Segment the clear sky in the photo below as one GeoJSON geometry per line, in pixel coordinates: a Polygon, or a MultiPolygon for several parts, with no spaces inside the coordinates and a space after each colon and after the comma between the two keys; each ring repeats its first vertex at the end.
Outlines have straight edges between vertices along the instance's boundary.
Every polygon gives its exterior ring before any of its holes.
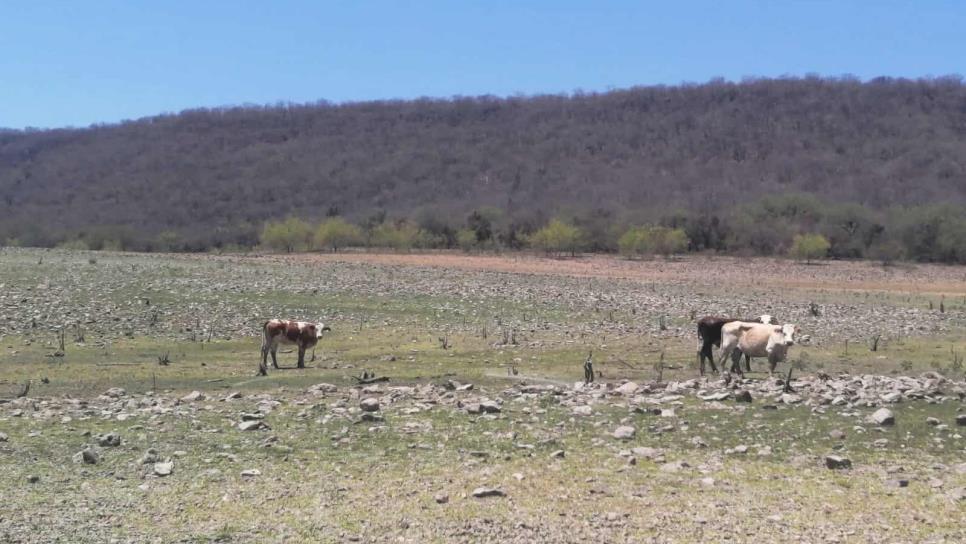
{"type": "Polygon", "coordinates": [[[835,75],[914,77],[966,74],[966,0],[852,1],[749,1],[745,0],[640,2],[547,0],[352,1],[90,0],[86,1],[0,0],[0,128],[83,126],[199,107],[275,102],[346,101],[427,96],[539,94],[706,81],[716,76],[736,81],[746,76],[835,75]]]}

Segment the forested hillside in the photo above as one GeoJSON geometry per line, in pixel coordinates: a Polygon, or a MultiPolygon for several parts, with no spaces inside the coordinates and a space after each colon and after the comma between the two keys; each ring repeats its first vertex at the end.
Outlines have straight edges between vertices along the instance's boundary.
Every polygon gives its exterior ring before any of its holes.
{"type": "MultiPolygon", "coordinates": [[[[688,231],[694,249],[734,249],[742,206],[767,196],[807,193],[824,202],[865,206],[868,220],[886,230],[906,220],[894,206],[946,204],[941,216],[966,204],[966,85],[958,78],[909,81],[805,78],[626,89],[599,94],[499,98],[487,97],[333,104],[253,106],[197,110],[84,129],[0,132],[0,242],[50,246],[79,238],[94,246],[107,240],[130,249],[203,249],[214,246],[255,244],[265,221],[292,216],[315,220],[338,214],[365,227],[405,217],[428,229],[463,229],[474,210],[482,209],[495,230],[526,234],[556,215],[597,230],[640,222],[714,222],[718,240],[694,240],[707,235],[688,231]]],[[[777,249],[768,243],[750,249],[764,254],[777,249]]]]}

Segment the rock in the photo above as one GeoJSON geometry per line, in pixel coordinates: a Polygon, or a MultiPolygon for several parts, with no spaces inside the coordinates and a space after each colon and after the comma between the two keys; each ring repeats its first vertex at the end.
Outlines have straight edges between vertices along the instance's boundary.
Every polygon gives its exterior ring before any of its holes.
{"type": "Polygon", "coordinates": [[[365,412],[374,412],[380,410],[380,405],[379,400],[375,398],[370,397],[364,399],[360,401],[360,408],[365,412]]]}
{"type": "Polygon", "coordinates": [[[307,391],[312,394],[319,395],[330,393],[335,393],[338,391],[338,387],[332,384],[326,383],[321,383],[311,386],[307,391]]]}
{"type": "Polygon", "coordinates": [[[616,388],[615,391],[621,394],[626,396],[630,396],[637,392],[640,386],[637,383],[629,381],[616,388]]]}
{"type": "Polygon", "coordinates": [[[32,484],[37,483],[40,481],[40,477],[37,475],[35,475],[31,474],[33,475],[28,475],[26,479],[28,483],[32,484]]]}
{"type": "Polygon", "coordinates": [[[634,427],[626,426],[620,426],[612,432],[613,437],[619,439],[630,439],[635,435],[635,431],[634,427]]]}
{"type": "Polygon", "coordinates": [[[780,396],[779,400],[781,403],[790,405],[799,403],[802,401],[802,397],[800,395],[789,393],[784,393],[780,396]]]}
{"type": "Polygon", "coordinates": [[[563,450],[556,450],[550,454],[550,457],[556,459],[561,459],[565,457],[565,451],[563,450]]]}
{"type": "Polygon", "coordinates": [[[675,409],[671,408],[662,408],[660,414],[661,417],[676,417],[675,409]]]}
{"type": "Polygon", "coordinates": [[[480,403],[480,406],[483,412],[488,413],[500,413],[501,409],[500,405],[494,401],[488,400],[480,403]]]}
{"type": "Polygon", "coordinates": [[[960,502],[966,501],[966,487],[960,487],[952,490],[947,494],[952,500],[960,502]]]}
{"type": "Polygon", "coordinates": [[[108,397],[116,399],[122,397],[126,395],[126,391],[124,389],[116,387],[112,387],[103,394],[108,397]]]}
{"type": "Polygon", "coordinates": [[[759,456],[768,456],[772,455],[772,448],[769,446],[765,446],[758,449],[757,454],[759,456]]]}
{"type": "Polygon", "coordinates": [[[661,465],[660,470],[663,472],[671,473],[675,473],[680,471],[685,468],[687,468],[691,465],[683,461],[676,461],[672,462],[668,462],[661,465]]]}
{"type": "Polygon", "coordinates": [[[662,451],[652,447],[636,447],[631,450],[634,456],[640,457],[646,459],[652,460],[663,455],[662,451]]]}
{"type": "Polygon", "coordinates": [[[171,474],[173,470],[173,462],[169,461],[167,462],[158,462],[154,464],[153,469],[154,474],[158,476],[163,477],[167,476],[171,474]]]}
{"type": "Polygon", "coordinates": [[[473,490],[472,496],[476,498],[497,497],[505,497],[505,493],[502,490],[495,488],[480,487],[473,490]]]}
{"type": "Polygon", "coordinates": [[[944,481],[937,478],[930,478],[928,482],[929,486],[934,489],[938,489],[944,486],[945,485],[944,481]]]}
{"type": "Polygon", "coordinates": [[[2,432],[0,432],[0,442],[7,442],[9,438],[7,434],[2,432]]]}
{"type": "Polygon", "coordinates": [[[902,393],[894,391],[885,394],[880,397],[883,402],[888,403],[899,403],[902,399],[902,393]]]}
{"type": "Polygon", "coordinates": [[[261,420],[251,420],[247,421],[244,421],[238,424],[238,428],[242,431],[251,431],[256,430],[269,429],[270,427],[261,420]]]}
{"type": "Polygon", "coordinates": [[[959,426],[966,426],[966,414],[960,414],[962,415],[957,415],[956,420],[956,424],[959,426]]]}
{"type": "Polygon", "coordinates": [[[827,468],[834,470],[848,469],[852,467],[852,464],[850,459],[841,456],[833,455],[827,455],[825,458],[825,464],[827,468]]]}
{"type": "Polygon", "coordinates": [[[734,448],[734,452],[738,454],[746,454],[750,448],[746,445],[738,445],[734,448]]]}
{"type": "Polygon", "coordinates": [[[181,398],[181,402],[193,402],[198,401],[205,400],[205,395],[199,391],[195,390],[181,398]]]}
{"type": "Polygon", "coordinates": [[[261,475],[261,471],[258,469],[247,469],[242,471],[241,471],[240,475],[243,477],[249,478],[254,477],[261,475]]]}
{"type": "Polygon", "coordinates": [[[153,448],[149,448],[145,453],[139,460],[139,463],[143,465],[156,463],[160,461],[160,457],[157,451],[153,448]]]}
{"type": "Polygon", "coordinates": [[[848,402],[846,398],[844,396],[838,395],[831,400],[830,404],[833,406],[842,406],[847,404],[848,402]]]}
{"type": "Polygon", "coordinates": [[[716,482],[714,478],[708,477],[704,477],[706,478],[702,478],[699,482],[701,486],[706,487],[714,487],[716,482]]]}
{"type": "Polygon", "coordinates": [[[242,393],[236,391],[228,394],[223,400],[226,401],[243,398],[242,397],[242,393]]]}
{"type": "Polygon", "coordinates": [[[467,413],[472,414],[478,414],[482,413],[482,408],[481,404],[477,403],[468,403],[463,406],[467,413]]]}
{"type": "Polygon", "coordinates": [[[751,403],[753,399],[750,391],[746,390],[737,390],[734,395],[734,400],[737,402],[751,403]]]}
{"type": "Polygon", "coordinates": [[[265,414],[260,412],[256,413],[246,413],[242,412],[241,417],[242,421],[249,421],[262,420],[265,418],[265,414]]]}
{"type": "Polygon", "coordinates": [[[890,426],[895,424],[895,417],[892,411],[886,408],[881,408],[870,416],[870,421],[881,426],[890,426]]]}
{"type": "Polygon", "coordinates": [[[572,414],[580,416],[588,416],[592,414],[592,407],[588,405],[579,405],[581,406],[576,406],[572,408],[572,414]]]}
{"type": "Polygon", "coordinates": [[[885,482],[886,487],[903,488],[908,487],[910,481],[906,479],[890,479],[885,482]]]}
{"type": "Polygon", "coordinates": [[[930,425],[935,426],[939,425],[941,422],[938,418],[932,417],[927,417],[926,419],[926,423],[930,425]]]}
{"type": "Polygon", "coordinates": [[[94,450],[90,448],[86,448],[73,456],[74,463],[95,464],[99,462],[100,458],[99,454],[94,450]]]}
{"type": "Polygon", "coordinates": [[[436,493],[438,494],[434,495],[434,499],[437,504],[444,504],[448,502],[449,501],[449,497],[447,494],[443,493],[436,493]]]}
{"type": "Polygon", "coordinates": [[[835,440],[841,440],[845,439],[846,435],[847,434],[843,431],[838,429],[833,430],[828,433],[830,437],[835,440]]]}
{"type": "Polygon", "coordinates": [[[103,447],[115,447],[119,446],[121,442],[121,438],[117,433],[111,432],[97,437],[99,445],[103,447]]]}
{"type": "Polygon", "coordinates": [[[731,394],[730,391],[725,390],[700,396],[699,399],[707,401],[721,401],[729,398],[731,394]]]}
{"type": "Polygon", "coordinates": [[[883,438],[879,439],[878,439],[873,442],[873,447],[878,448],[884,448],[888,445],[889,441],[888,439],[883,438]]]}

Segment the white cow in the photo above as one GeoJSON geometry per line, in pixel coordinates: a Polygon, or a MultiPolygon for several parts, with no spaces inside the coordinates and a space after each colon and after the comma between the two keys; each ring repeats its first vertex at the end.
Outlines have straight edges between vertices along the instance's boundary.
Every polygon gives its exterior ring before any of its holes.
{"type": "MultiPolygon", "coordinates": [[[[736,348],[749,357],[767,357],[769,362],[769,374],[773,375],[777,364],[785,360],[788,348],[795,344],[795,335],[798,331],[798,327],[792,324],[776,325],[737,321],[724,324],[722,328],[722,339],[719,363],[724,368],[725,361],[736,348]]],[[[734,364],[733,369],[742,374],[740,366],[734,364]]]]}

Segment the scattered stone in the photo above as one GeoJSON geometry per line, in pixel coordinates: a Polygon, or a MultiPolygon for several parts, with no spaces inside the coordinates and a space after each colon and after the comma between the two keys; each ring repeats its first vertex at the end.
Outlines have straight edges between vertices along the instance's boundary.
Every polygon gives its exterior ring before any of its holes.
{"type": "Polygon", "coordinates": [[[122,397],[126,395],[126,391],[124,389],[117,387],[112,387],[105,392],[104,395],[110,398],[114,398],[114,399],[122,397]]]}
{"type": "Polygon", "coordinates": [[[886,487],[903,488],[908,487],[909,483],[909,479],[890,479],[885,482],[886,487]]]}
{"type": "Polygon", "coordinates": [[[40,477],[37,475],[33,475],[33,474],[27,476],[27,482],[31,484],[37,483],[40,481],[40,477]]]}
{"type": "Polygon", "coordinates": [[[117,433],[111,432],[106,434],[97,436],[98,444],[103,447],[118,447],[121,443],[121,438],[117,433]]]}
{"type": "Polygon", "coordinates": [[[502,490],[495,488],[480,487],[473,490],[472,496],[476,498],[497,497],[505,497],[505,493],[502,490]]]}
{"type": "Polygon", "coordinates": [[[961,502],[966,500],[966,487],[960,487],[952,490],[947,494],[952,500],[961,502]]]}
{"type": "Polygon", "coordinates": [[[572,414],[580,416],[588,416],[592,414],[592,407],[588,405],[579,405],[581,406],[576,406],[572,408],[572,414]]]}
{"type": "Polygon", "coordinates": [[[803,400],[801,396],[796,394],[788,393],[784,393],[780,396],[779,400],[781,403],[790,405],[799,403],[803,400]]]}
{"type": "Polygon", "coordinates": [[[87,448],[73,455],[73,463],[96,464],[99,462],[100,458],[99,454],[94,450],[90,448],[87,448]]]}
{"type": "Polygon", "coordinates": [[[261,420],[265,418],[265,414],[260,412],[255,413],[242,413],[241,416],[242,421],[252,421],[261,420]]]}
{"type": "Polygon", "coordinates": [[[243,397],[242,393],[236,391],[228,394],[224,399],[226,401],[230,400],[239,399],[243,397]]]}
{"type": "Polygon", "coordinates": [[[758,449],[757,454],[759,456],[768,456],[772,455],[772,448],[769,446],[765,446],[758,449]]]}
{"type": "Polygon", "coordinates": [[[880,397],[883,402],[888,403],[899,403],[902,399],[902,394],[898,392],[895,391],[885,394],[880,397]]]}
{"type": "Polygon", "coordinates": [[[7,434],[2,432],[0,432],[0,442],[7,442],[9,438],[7,434]]]}
{"type": "Polygon", "coordinates": [[[889,441],[888,439],[883,438],[879,439],[878,439],[873,442],[873,447],[878,448],[884,448],[888,445],[889,441]]]}
{"type": "Polygon", "coordinates": [[[675,409],[671,408],[662,408],[660,414],[661,417],[676,417],[675,409]]]}
{"type": "Polygon", "coordinates": [[[160,457],[157,451],[153,448],[149,448],[145,453],[139,460],[139,463],[143,465],[156,463],[160,461],[160,457]]]}
{"type": "Polygon", "coordinates": [[[870,421],[881,426],[890,426],[895,424],[895,417],[892,411],[886,408],[881,408],[870,416],[870,421]]]}
{"type": "Polygon", "coordinates": [[[956,424],[959,426],[966,426],[966,414],[960,414],[962,415],[957,415],[956,420],[956,424]]]}
{"type": "Polygon", "coordinates": [[[709,401],[721,401],[726,399],[730,397],[731,395],[730,391],[725,390],[705,395],[698,397],[702,400],[709,401]]]}
{"type": "Polygon", "coordinates": [[[943,480],[936,478],[931,478],[928,482],[929,486],[934,489],[937,489],[942,487],[946,484],[943,480]]]}
{"type": "Polygon", "coordinates": [[[630,396],[637,392],[639,388],[638,384],[634,382],[626,382],[620,386],[615,389],[615,391],[621,394],[626,396],[630,396]]]}
{"type": "Polygon", "coordinates": [[[199,391],[195,390],[181,398],[181,402],[192,402],[205,400],[205,395],[199,391]]]}
{"type": "Polygon", "coordinates": [[[270,427],[262,421],[258,420],[250,420],[248,421],[244,421],[238,424],[238,428],[242,431],[249,431],[266,429],[270,429],[270,427]]]}
{"type": "Polygon", "coordinates": [[[843,431],[838,429],[833,430],[828,433],[830,437],[835,440],[841,440],[845,439],[846,435],[847,434],[843,431]]]}
{"type": "Polygon", "coordinates": [[[258,469],[248,469],[241,471],[240,475],[247,478],[254,477],[261,475],[261,471],[258,469]]]}
{"type": "Polygon", "coordinates": [[[631,451],[634,456],[640,457],[645,459],[652,460],[657,458],[663,455],[662,451],[652,447],[634,447],[631,451]]]}
{"type": "Polygon", "coordinates": [[[167,476],[171,474],[173,470],[173,462],[168,461],[166,462],[158,462],[154,464],[153,469],[154,474],[158,476],[163,477],[167,476]]]}
{"type": "Polygon", "coordinates": [[[739,445],[734,448],[734,452],[738,454],[746,454],[750,448],[746,445],[739,445]]]}
{"type": "Polygon", "coordinates": [[[360,401],[360,407],[363,411],[368,412],[374,412],[380,410],[380,404],[378,399],[370,397],[360,401]]]}
{"type": "Polygon", "coordinates": [[[715,479],[711,477],[704,477],[706,478],[702,478],[699,482],[701,486],[710,488],[715,486],[715,479]]]}
{"type": "Polygon", "coordinates": [[[447,494],[443,493],[437,493],[434,497],[435,502],[438,504],[445,504],[449,501],[449,497],[447,494]]]}
{"type": "Polygon", "coordinates": [[[753,399],[750,391],[746,390],[737,390],[734,395],[734,399],[736,402],[751,403],[753,399]]]}
{"type": "Polygon", "coordinates": [[[561,459],[565,457],[565,451],[563,450],[556,450],[550,454],[550,457],[556,459],[561,459]]]}
{"type": "Polygon", "coordinates": [[[675,473],[680,471],[690,466],[689,464],[683,461],[675,461],[673,462],[668,462],[661,465],[660,470],[663,472],[671,473],[675,473]]]}
{"type": "Polygon", "coordinates": [[[626,426],[620,426],[612,432],[614,438],[626,440],[631,438],[635,435],[635,431],[634,427],[626,426]]]}
{"type": "Polygon", "coordinates": [[[928,425],[937,426],[942,422],[937,418],[933,417],[927,417],[926,421],[928,425]]]}
{"type": "Polygon", "coordinates": [[[825,464],[827,468],[834,470],[848,469],[852,467],[851,459],[836,455],[827,455],[825,458],[825,464]]]}
{"type": "Polygon", "coordinates": [[[485,401],[480,403],[480,406],[483,412],[488,413],[500,413],[501,409],[500,405],[494,401],[485,401]]]}
{"type": "Polygon", "coordinates": [[[482,408],[481,404],[477,403],[468,403],[463,406],[467,413],[472,414],[478,414],[482,413],[482,408]]]}

